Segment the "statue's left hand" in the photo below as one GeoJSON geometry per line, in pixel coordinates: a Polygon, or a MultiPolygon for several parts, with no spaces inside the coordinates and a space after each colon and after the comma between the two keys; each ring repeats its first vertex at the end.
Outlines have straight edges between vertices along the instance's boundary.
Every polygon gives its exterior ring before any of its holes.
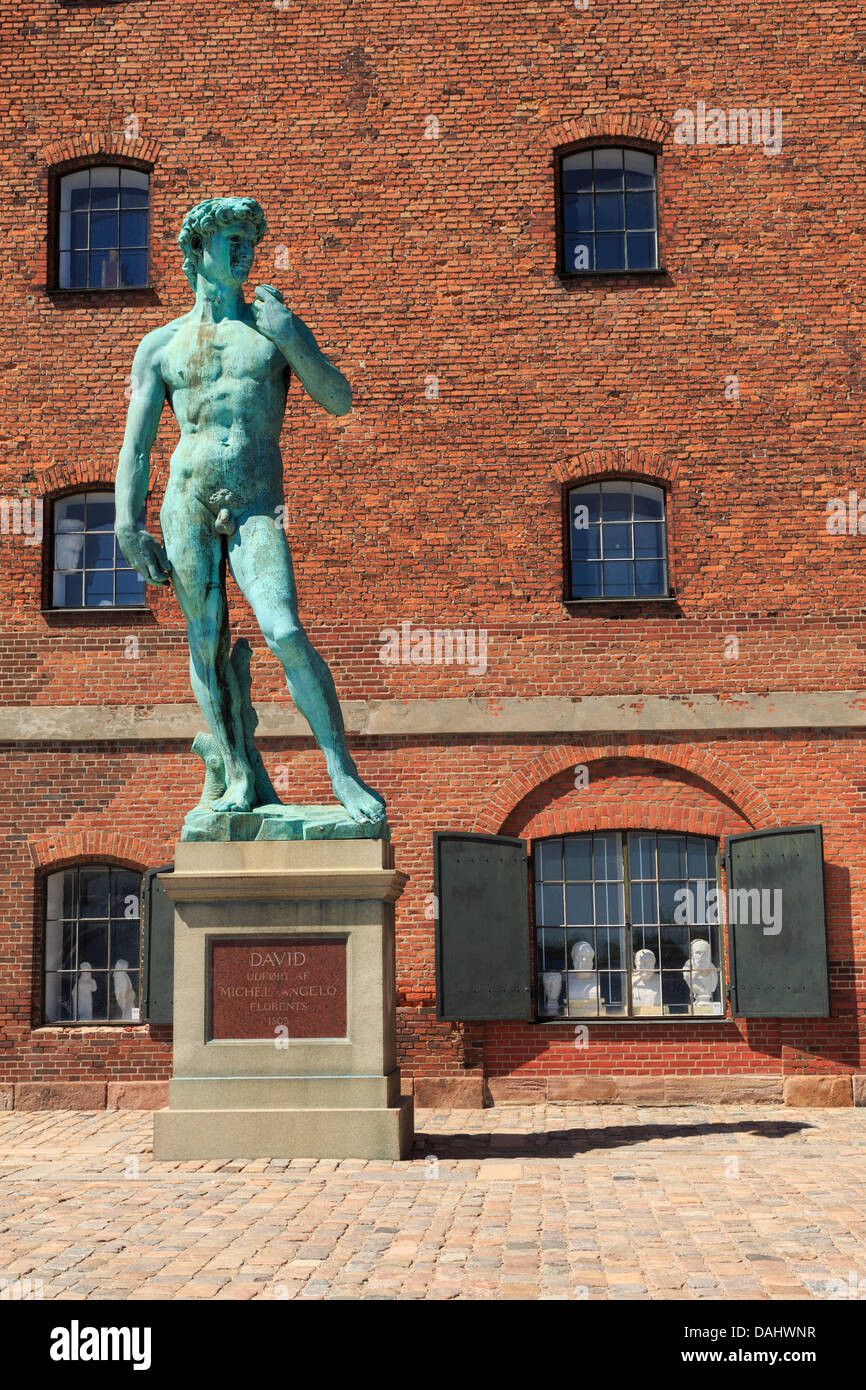
{"type": "Polygon", "coordinates": [[[255,297],[251,304],[252,313],[259,331],[274,342],[290,338],[294,331],[293,315],[284,302],[280,291],[269,285],[259,285],[255,291],[255,297]]]}

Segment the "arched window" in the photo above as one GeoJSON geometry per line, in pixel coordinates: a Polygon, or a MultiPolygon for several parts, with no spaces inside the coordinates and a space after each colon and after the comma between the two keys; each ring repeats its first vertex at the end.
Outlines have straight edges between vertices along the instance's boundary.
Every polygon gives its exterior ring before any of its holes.
{"type": "Polygon", "coordinates": [[[658,269],[658,229],[655,155],[642,150],[606,146],[581,150],[560,157],[561,267],[563,274],[615,273],[658,269]]]}
{"type": "Polygon", "coordinates": [[[109,865],[89,864],[65,868],[46,876],[44,906],[44,1023],[135,1023],[140,1019],[141,926],[141,874],[137,871],[109,865]]]}
{"type": "Polygon", "coordinates": [[[57,286],[61,289],[82,289],[101,290],[147,286],[148,280],[149,174],[135,169],[113,166],[94,166],[59,176],[59,205],[57,286]]]}
{"type": "Polygon", "coordinates": [[[684,1017],[724,1015],[717,840],[704,836],[666,833],[614,831],[544,839],[534,844],[536,980],[539,1018],[684,1017]]]}
{"type": "MultiPolygon", "coordinates": [[[[58,609],[105,608],[143,606],[145,597],[145,581],[127,564],[114,535],[115,509],[114,493],[109,491],[91,491],[67,495],[55,500],[52,507],[52,571],[51,606],[58,609]]],[[[137,524],[144,526],[144,513],[137,524]]]]}
{"type": "Polygon", "coordinates": [[[668,597],[667,551],[665,519],[665,491],[660,487],[637,481],[615,479],[571,488],[568,495],[569,564],[568,597],[572,599],[594,599],[668,597]]]}

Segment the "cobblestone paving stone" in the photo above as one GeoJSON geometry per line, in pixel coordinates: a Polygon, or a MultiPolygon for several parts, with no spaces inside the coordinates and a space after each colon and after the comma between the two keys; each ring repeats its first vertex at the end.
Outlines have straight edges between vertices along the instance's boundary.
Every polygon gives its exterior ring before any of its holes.
{"type": "Polygon", "coordinates": [[[152,1158],[152,1115],[140,1112],[9,1112],[0,1117],[0,1298],[40,1287],[44,1299],[679,1299],[814,1299],[845,1289],[866,1297],[866,1109],[799,1111],[772,1107],[629,1108],[581,1105],[509,1107],[483,1111],[417,1112],[415,1152],[411,1162],[305,1160],[157,1163],[152,1158]]]}

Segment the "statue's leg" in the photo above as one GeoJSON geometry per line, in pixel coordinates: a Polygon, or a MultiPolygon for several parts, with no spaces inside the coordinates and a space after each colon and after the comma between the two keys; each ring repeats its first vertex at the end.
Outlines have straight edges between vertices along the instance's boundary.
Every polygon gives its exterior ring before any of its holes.
{"type": "Polygon", "coordinates": [[[325,758],[335,795],[356,822],[383,822],[386,813],[383,799],[362,781],[348,749],[342,716],[330,671],[307,637],[298,619],[296,590],[289,547],[284,534],[271,515],[257,514],[240,518],[238,528],[228,544],[229,563],[238,586],[250,604],[269,647],[283,665],[291,698],[307,720],[325,758]]]}
{"type": "Polygon", "coordinates": [[[161,518],[166,551],[172,567],[172,584],[187,625],[190,654],[190,678],[193,692],[219,749],[225,767],[226,793],[210,803],[213,810],[249,810],[255,803],[255,778],[246,755],[238,681],[229,659],[230,638],[225,593],[224,559],[221,538],[214,534],[210,514],[201,504],[187,497],[162,509],[161,518]]]}

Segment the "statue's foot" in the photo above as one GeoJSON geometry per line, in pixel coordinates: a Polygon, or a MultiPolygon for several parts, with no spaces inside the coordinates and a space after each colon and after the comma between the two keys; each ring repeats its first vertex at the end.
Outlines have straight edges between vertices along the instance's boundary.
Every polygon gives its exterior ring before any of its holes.
{"type": "Polygon", "coordinates": [[[251,774],[245,773],[228,781],[224,795],[210,802],[210,809],[214,811],[250,811],[257,803],[254,778],[251,774]]]}
{"type": "Polygon", "coordinates": [[[386,817],[386,807],[382,797],[361,780],[357,772],[337,771],[332,776],[332,785],[335,795],[354,821],[358,823],[384,824],[386,817]]]}

